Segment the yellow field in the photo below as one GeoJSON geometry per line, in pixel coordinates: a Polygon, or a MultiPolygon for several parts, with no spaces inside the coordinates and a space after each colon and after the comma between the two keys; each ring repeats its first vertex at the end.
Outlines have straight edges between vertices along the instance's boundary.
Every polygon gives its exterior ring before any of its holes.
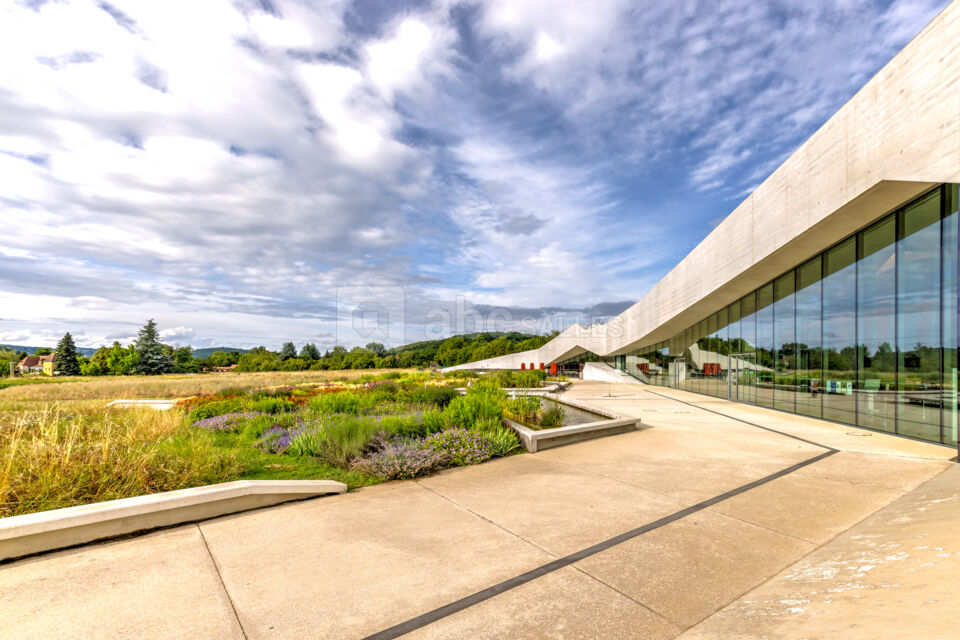
{"type": "Polygon", "coordinates": [[[137,376],[55,379],[57,383],[43,383],[13,386],[0,390],[0,402],[19,401],[40,401],[142,399],[170,399],[209,394],[230,388],[248,390],[286,385],[343,380],[354,380],[364,375],[377,375],[389,370],[367,369],[361,370],[310,371],[291,372],[213,373],[189,375],[179,374],[160,376],[137,376]]]}
{"type": "Polygon", "coordinates": [[[116,411],[105,410],[101,401],[77,401],[62,403],[17,402],[0,404],[0,516],[11,515],[207,484],[240,473],[239,461],[229,453],[215,450],[204,433],[184,433],[181,412],[143,409],[116,411]]]}
{"type": "MultiPolygon", "coordinates": [[[[118,399],[173,399],[231,389],[255,390],[292,384],[352,380],[368,374],[380,374],[386,370],[325,371],[244,373],[56,379],[0,389],[0,517],[238,479],[251,471],[250,452],[216,447],[212,434],[187,427],[182,411],[158,411],[145,408],[107,409],[107,401],[118,399]]],[[[337,469],[301,470],[294,477],[329,477],[337,469]]],[[[286,477],[281,469],[276,477],[286,477]]]]}

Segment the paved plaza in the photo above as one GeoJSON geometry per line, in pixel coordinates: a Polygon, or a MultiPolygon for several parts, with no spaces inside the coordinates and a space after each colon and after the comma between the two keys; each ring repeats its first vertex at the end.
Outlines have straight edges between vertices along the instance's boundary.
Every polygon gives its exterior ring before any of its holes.
{"type": "Polygon", "coordinates": [[[668,389],[580,382],[566,393],[578,402],[643,419],[643,430],[444,472],[418,481],[393,482],[343,495],[273,507],[0,565],[0,626],[4,638],[775,638],[947,637],[955,603],[949,588],[960,573],[960,474],[949,448],[668,389]]]}

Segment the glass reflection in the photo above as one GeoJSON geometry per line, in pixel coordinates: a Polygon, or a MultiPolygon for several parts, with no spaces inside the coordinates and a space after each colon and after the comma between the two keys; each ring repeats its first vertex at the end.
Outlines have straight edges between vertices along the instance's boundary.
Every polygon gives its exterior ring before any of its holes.
{"type": "Polygon", "coordinates": [[[958,185],[945,185],[929,193],[665,341],[616,359],[616,366],[642,381],[939,442],[956,444],[958,424],[957,389],[958,368],[957,337],[958,241],[958,185]]]}

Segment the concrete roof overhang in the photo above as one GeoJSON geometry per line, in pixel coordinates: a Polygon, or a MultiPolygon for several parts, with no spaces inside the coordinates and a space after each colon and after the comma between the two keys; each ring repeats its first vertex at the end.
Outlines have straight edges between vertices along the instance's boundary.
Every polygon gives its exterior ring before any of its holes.
{"type": "MultiPolygon", "coordinates": [[[[778,249],[755,263],[640,338],[618,346],[607,355],[619,355],[669,339],[681,331],[742,297],[825,250],[939,184],[932,182],[883,180],[877,183],[825,218],[778,249]]],[[[644,297],[634,307],[645,304],[644,297]]],[[[629,314],[630,308],[624,314],[629,314]]]]}

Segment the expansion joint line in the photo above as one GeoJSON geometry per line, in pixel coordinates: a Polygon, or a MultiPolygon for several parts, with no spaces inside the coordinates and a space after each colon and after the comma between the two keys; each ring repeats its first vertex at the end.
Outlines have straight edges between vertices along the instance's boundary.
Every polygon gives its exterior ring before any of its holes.
{"type": "Polygon", "coordinates": [[[248,640],[248,636],[239,617],[234,600],[230,594],[223,579],[217,562],[210,549],[200,524],[196,525],[199,532],[205,548],[212,563],[224,593],[227,597],[235,618],[244,640],[248,640]]]}
{"type": "Polygon", "coordinates": [[[544,576],[698,512],[818,462],[839,452],[834,448],[784,432],[734,417],[656,392],[645,390],[659,396],[770,432],[825,449],[822,453],[759,479],[680,510],[674,513],[557,559],[497,584],[368,636],[363,640],[388,640],[400,637],[544,576]]]}

